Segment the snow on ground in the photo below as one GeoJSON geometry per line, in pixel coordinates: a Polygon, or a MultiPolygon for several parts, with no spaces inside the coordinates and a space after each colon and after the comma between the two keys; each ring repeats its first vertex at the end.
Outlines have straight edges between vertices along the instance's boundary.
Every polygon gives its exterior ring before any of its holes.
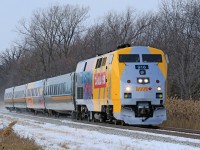
{"type": "MultiPolygon", "coordinates": [[[[108,134],[103,134],[96,131],[90,131],[82,129],[68,127],[66,126],[60,126],[48,123],[40,122],[32,120],[26,119],[21,119],[14,127],[14,131],[22,137],[23,137],[35,140],[37,144],[42,146],[44,148],[49,150],[79,149],[96,149],[103,150],[107,149],[112,150],[123,149],[132,150],[132,149],[136,150],[151,149],[149,150],[160,149],[165,150],[176,149],[183,150],[194,149],[198,149],[198,148],[190,146],[175,144],[170,143],[166,142],[155,141],[153,140],[135,139],[127,137],[108,134]]],[[[4,126],[10,123],[11,121],[10,119],[4,116],[1,120],[4,126]]]]}
{"type": "MultiPolygon", "coordinates": [[[[118,135],[101,133],[97,131],[92,131],[84,129],[77,128],[73,128],[66,125],[59,125],[48,123],[43,122],[24,118],[17,119],[17,116],[7,115],[0,113],[0,128],[4,127],[14,120],[18,120],[18,123],[14,127],[14,131],[19,135],[26,138],[33,139],[37,144],[42,146],[44,149],[51,150],[77,149],[98,150],[119,150],[123,149],[130,150],[169,150],[173,149],[180,150],[196,150],[200,148],[189,145],[181,144],[171,143],[164,141],[158,141],[146,138],[147,139],[141,139],[118,135]]],[[[163,137],[167,136],[167,137],[171,138],[175,141],[176,140],[182,140],[184,144],[184,141],[188,138],[179,138],[174,136],[164,135],[157,135],[163,137]]],[[[129,131],[133,134],[144,134],[155,136],[155,133],[150,133],[139,131],[129,131]]],[[[200,143],[200,140],[188,139],[191,142],[200,143]]],[[[123,129],[125,133],[125,129],[123,129]]],[[[108,128],[110,127],[105,127],[108,128]]]]}

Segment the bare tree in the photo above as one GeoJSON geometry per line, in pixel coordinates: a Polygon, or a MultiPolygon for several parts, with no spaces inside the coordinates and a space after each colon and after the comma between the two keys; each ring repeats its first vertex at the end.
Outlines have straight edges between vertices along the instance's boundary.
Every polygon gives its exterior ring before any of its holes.
{"type": "Polygon", "coordinates": [[[42,63],[44,72],[46,74],[50,73],[49,70],[51,67],[52,62],[55,58],[55,54],[59,54],[60,58],[62,54],[62,52],[66,58],[69,53],[69,47],[71,44],[75,35],[79,33],[81,28],[82,22],[86,19],[86,15],[88,11],[88,8],[82,8],[75,6],[68,5],[64,6],[53,6],[46,10],[39,10],[33,13],[32,19],[29,25],[27,22],[23,21],[22,21],[19,28],[18,29],[19,33],[20,33],[25,36],[27,42],[28,42],[30,49],[38,50],[40,58],[40,62],[42,63]]]}

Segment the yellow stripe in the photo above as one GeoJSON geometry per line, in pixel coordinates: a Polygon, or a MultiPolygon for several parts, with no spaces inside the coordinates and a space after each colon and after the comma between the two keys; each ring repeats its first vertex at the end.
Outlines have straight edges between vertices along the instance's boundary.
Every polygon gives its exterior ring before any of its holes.
{"type": "Polygon", "coordinates": [[[56,100],[72,100],[73,98],[73,96],[54,96],[49,99],[56,100]]]}
{"type": "Polygon", "coordinates": [[[13,100],[11,99],[8,99],[4,100],[4,102],[13,102],[13,100]]]}
{"type": "Polygon", "coordinates": [[[167,74],[167,64],[165,56],[163,52],[163,51],[150,47],[148,47],[149,50],[151,54],[161,54],[162,56],[162,63],[158,63],[158,66],[164,77],[166,80],[167,74]]]}
{"type": "Polygon", "coordinates": [[[26,98],[20,98],[16,99],[13,99],[14,102],[26,102],[25,99],[26,98]]]}
{"type": "Polygon", "coordinates": [[[119,50],[114,53],[114,56],[112,64],[112,85],[111,94],[112,92],[111,96],[113,107],[114,105],[113,112],[119,112],[121,111],[121,107],[120,92],[120,82],[122,74],[125,68],[125,63],[119,63],[119,54],[130,54],[132,47],[127,47],[129,48],[126,48],[119,50]]]}

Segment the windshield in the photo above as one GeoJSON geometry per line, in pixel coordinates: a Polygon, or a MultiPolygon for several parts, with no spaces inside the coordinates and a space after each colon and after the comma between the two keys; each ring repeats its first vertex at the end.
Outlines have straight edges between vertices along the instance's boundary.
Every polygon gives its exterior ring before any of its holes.
{"type": "Polygon", "coordinates": [[[120,54],[119,57],[119,62],[140,62],[139,54],[120,54]]]}
{"type": "Polygon", "coordinates": [[[142,56],[143,62],[162,62],[162,58],[161,54],[143,54],[142,56]]]}

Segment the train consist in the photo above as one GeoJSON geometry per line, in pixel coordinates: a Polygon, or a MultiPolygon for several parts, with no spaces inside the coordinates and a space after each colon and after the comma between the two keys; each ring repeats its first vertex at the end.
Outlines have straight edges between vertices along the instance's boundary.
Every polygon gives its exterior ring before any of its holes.
{"type": "Polygon", "coordinates": [[[75,72],[26,84],[6,89],[4,97],[5,107],[8,109],[24,109],[34,111],[43,111],[49,113],[70,113],[78,119],[98,120],[102,122],[108,121],[124,123],[134,125],[157,125],[166,120],[166,110],[164,106],[166,96],[167,74],[167,70],[168,60],[163,51],[150,47],[137,46],[133,47],[127,47],[118,49],[115,51],[79,62],[75,72]]]}

